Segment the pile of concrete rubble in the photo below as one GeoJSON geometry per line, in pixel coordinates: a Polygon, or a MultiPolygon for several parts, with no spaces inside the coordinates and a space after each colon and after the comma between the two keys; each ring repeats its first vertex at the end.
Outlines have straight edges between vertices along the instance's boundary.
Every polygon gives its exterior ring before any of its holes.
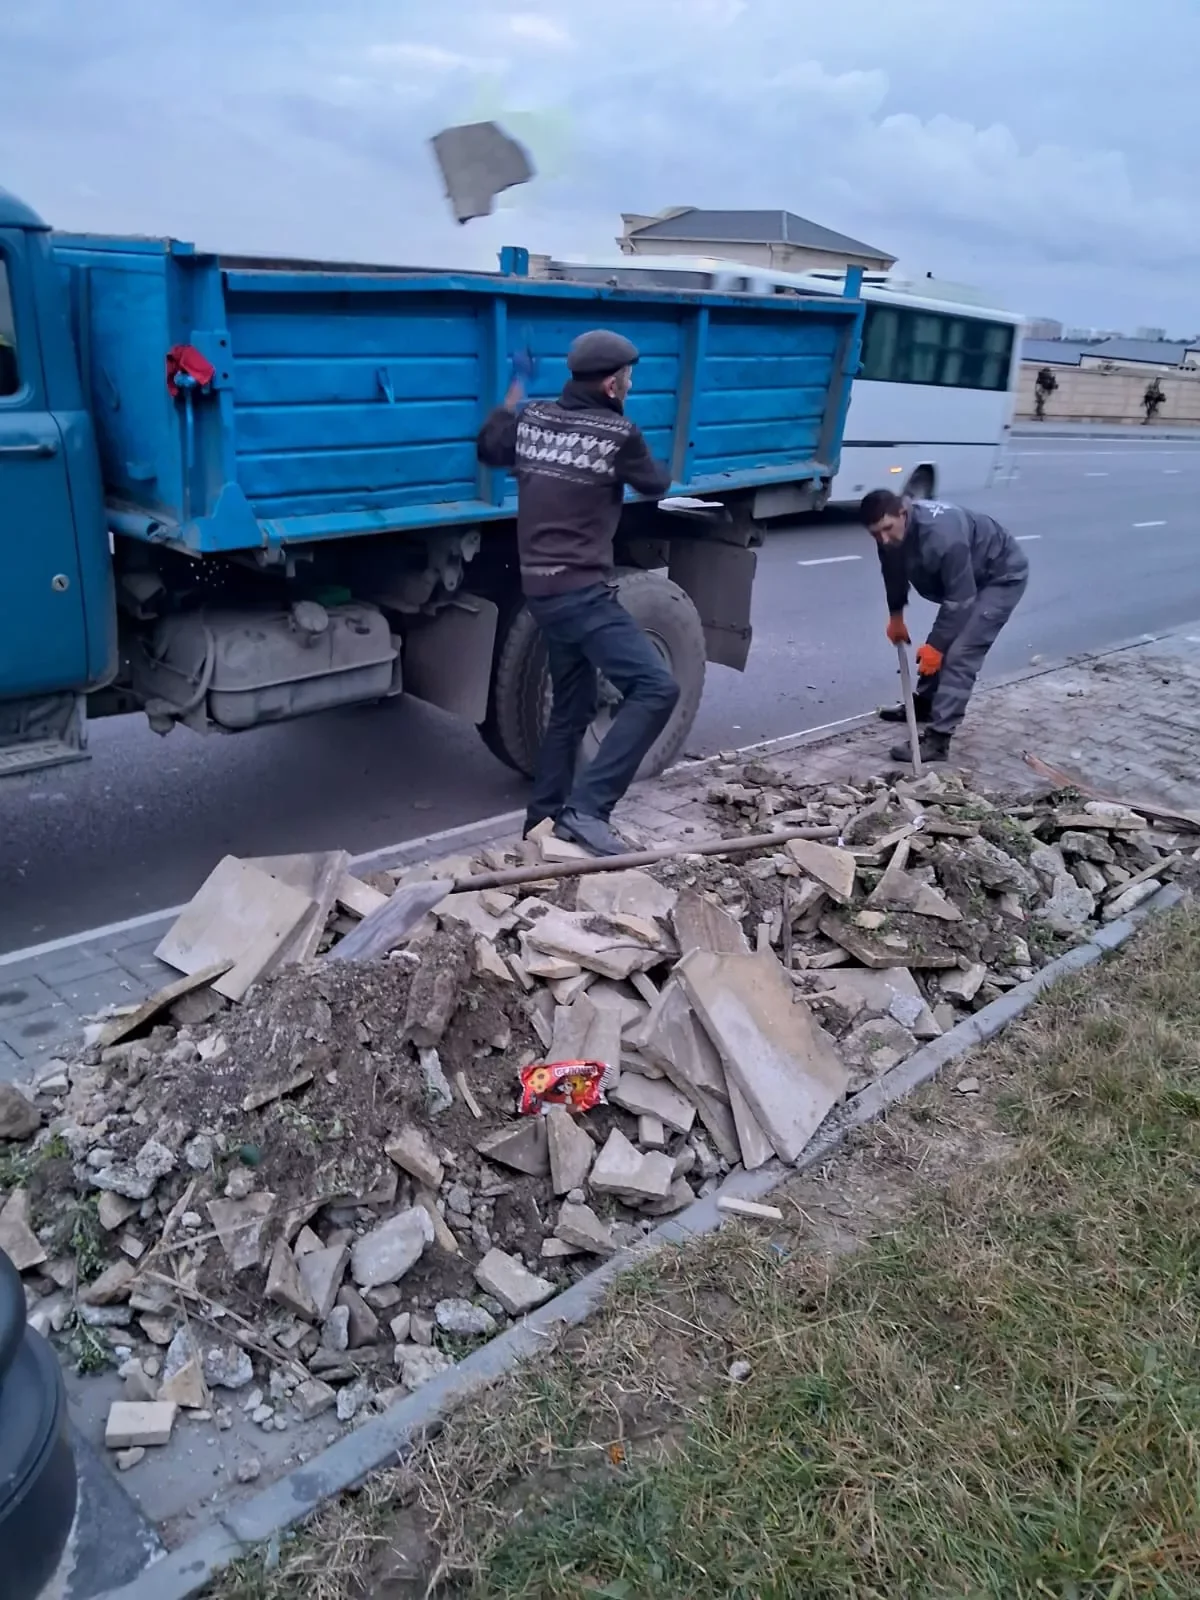
{"type": "MultiPolygon", "coordinates": [[[[801,827],[824,834],[741,859],[686,855],[648,870],[543,880],[519,896],[493,889],[449,895],[387,959],[367,964],[321,959],[408,876],[464,877],[481,864],[460,858],[406,873],[353,878],[344,854],[222,862],[159,949],[185,976],[140,1007],[95,1023],[77,1060],[59,1062],[34,1086],[0,1088],[0,1243],[24,1275],[31,1322],[84,1365],[117,1364],[126,1393],[110,1414],[107,1441],[128,1467],[189,1418],[229,1427],[235,1405],[271,1431],[329,1412],[350,1425],[450,1369],[463,1354],[743,1168],[797,1159],[828,1112],[1096,927],[1140,904],[1191,859],[1191,845],[1128,807],[1065,796],[1001,807],[949,777],[805,790],[758,762],[721,766],[708,800],[725,833],[801,827]],[[606,1103],[584,1114],[519,1115],[519,1071],[534,1062],[597,1061],[615,1070],[606,1103]]],[[[484,852],[487,870],[571,851],[547,836],[514,852],[484,852]]]]}

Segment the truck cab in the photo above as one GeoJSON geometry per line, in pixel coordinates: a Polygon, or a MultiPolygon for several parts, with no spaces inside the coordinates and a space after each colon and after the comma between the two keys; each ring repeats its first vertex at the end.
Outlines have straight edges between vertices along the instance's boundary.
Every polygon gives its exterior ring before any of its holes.
{"type": "Polygon", "coordinates": [[[0,189],[0,776],[82,756],[85,745],[85,696],[115,674],[117,660],[115,603],[102,485],[92,424],[85,404],[62,284],[45,223],[21,201],[0,189]]]}

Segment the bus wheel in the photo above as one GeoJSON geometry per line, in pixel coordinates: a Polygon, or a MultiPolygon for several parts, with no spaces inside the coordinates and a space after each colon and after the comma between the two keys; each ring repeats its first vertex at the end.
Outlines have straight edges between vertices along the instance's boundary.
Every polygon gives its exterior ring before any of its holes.
{"type": "Polygon", "coordinates": [[[931,499],[935,491],[934,473],[931,467],[923,466],[914,470],[904,489],[904,493],[911,498],[921,500],[931,499]]]}
{"type": "MultiPolygon", "coordinates": [[[[697,714],[705,679],[706,649],[701,620],[688,596],[661,572],[623,569],[618,572],[620,602],[640,624],[681,687],[680,700],[668,726],[647,755],[638,776],[652,776],[669,764],[680,752],[697,714]]],[[[551,694],[544,642],[526,607],[520,605],[510,616],[497,650],[488,716],[478,730],[491,752],[516,771],[531,776],[550,707],[551,694]]],[[[590,760],[607,730],[620,697],[608,682],[601,680],[599,713],[585,737],[581,757],[590,760]]]]}

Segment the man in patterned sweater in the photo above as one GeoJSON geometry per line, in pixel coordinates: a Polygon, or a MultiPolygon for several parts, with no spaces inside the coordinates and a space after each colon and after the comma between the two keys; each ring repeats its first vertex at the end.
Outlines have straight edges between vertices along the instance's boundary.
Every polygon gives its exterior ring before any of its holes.
{"type": "Polygon", "coordinates": [[[604,329],[580,334],[567,351],[571,377],[557,401],[534,401],[521,408],[523,386],[515,380],[504,402],[485,421],[476,445],[483,463],[515,471],[518,487],[517,538],[522,586],[528,608],[544,637],[552,686],[552,705],[536,766],[524,831],[552,816],[555,834],[599,855],[619,854],[626,847],[608,819],[673,712],[680,690],[650,642],[616,597],[613,548],[626,484],[642,495],[659,498],[669,489],[670,473],[653,460],[640,429],[623,413],[639,351],[627,338],[604,329]],[[581,741],[597,710],[597,673],[602,673],[622,695],[622,702],[594,759],[576,775],[581,741]]]}

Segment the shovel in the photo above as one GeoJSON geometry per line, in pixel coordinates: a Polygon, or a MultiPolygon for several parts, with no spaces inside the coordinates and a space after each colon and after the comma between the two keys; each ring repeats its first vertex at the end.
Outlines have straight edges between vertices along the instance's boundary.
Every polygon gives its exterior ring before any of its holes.
{"type": "Polygon", "coordinates": [[[363,960],[381,957],[401,942],[430,910],[451,894],[484,889],[512,887],[560,878],[644,867],[686,855],[727,855],[780,846],[792,839],[836,839],[839,830],[834,826],[805,826],[768,833],[699,842],[694,841],[613,856],[534,865],[479,874],[459,879],[431,879],[400,885],[386,903],[378,907],[328,953],[326,960],[363,960]]]}
{"type": "Polygon", "coordinates": [[[911,755],[911,761],[915,777],[922,777],[923,769],[920,753],[919,732],[916,717],[910,664],[905,644],[897,643],[902,696],[909,736],[911,755]]]}

